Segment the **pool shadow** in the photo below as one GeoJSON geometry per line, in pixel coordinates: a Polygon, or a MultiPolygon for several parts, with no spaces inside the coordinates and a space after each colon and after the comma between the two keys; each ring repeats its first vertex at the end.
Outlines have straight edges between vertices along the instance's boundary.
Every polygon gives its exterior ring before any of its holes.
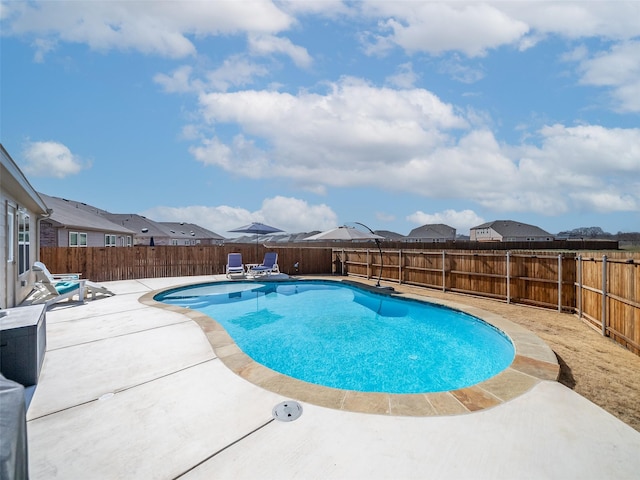
{"type": "Polygon", "coordinates": [[[560,355],[556,353],[556,355],[560,368],[560,372],[558,382],[564,385],[573,390],[576,385],[576,381],[574,377],[571,369],[568,364],[564,361],[560,355]]]}

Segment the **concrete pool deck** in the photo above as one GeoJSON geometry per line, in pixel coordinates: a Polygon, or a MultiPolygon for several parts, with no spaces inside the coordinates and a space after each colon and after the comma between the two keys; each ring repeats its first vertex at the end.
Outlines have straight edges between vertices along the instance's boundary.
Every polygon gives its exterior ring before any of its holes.
{"type": "Polygon", "coordinates": [[[351,412],[317,405],[259,387],[235,374],[219,359],[202,329],[191,317],[175,311],[150,307],[138,301],[147,293],[172,286],[224,278],[207,276],[104,282],[117,295],[80,304],[56,305],[47,314],[47,352],[40,379],[27,413],[31,479],[139,478],[144,479],[278,478],[436,478],[440,479],[561,478],[636,478],[640,467],[640,433],[556,381],[540,379],[527,391],[492,408],[459,415],[410,417],[351,412]],[[303,403],[303,415],[293,423],[274,420],[271,411],[276,404],[294,398],[303,403]]]}

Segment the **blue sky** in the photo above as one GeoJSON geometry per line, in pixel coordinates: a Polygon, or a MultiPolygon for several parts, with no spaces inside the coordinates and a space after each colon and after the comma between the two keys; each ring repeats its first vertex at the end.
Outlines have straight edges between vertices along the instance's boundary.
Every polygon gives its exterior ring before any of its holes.
{"type": "Polygon", "coordinates": [[[599,226],[612,233],[640,230],[640,1],[572,2],[273,1],[94,1],[1,1],[0,140],[38,191],[91,204],[115,213],[138,213],[158,221],[191,221],[228,237],[228,230],[257,220],[291,232],[323,230],[354,221],[404,234],[425,223],[446,223],[466,235],[470,227],[501,218],[534,224],[552,233],[584,226],[599,226]]]}

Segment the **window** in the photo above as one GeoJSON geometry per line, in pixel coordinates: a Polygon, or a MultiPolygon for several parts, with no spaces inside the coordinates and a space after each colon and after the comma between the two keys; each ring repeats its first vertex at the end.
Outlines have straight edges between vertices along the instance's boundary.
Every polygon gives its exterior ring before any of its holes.
{"type": "Polygon", "coordinates": [[[116,247],[116,235],[114,234],[105,234],[105,247],[116,247]]]}
{"type": "Polygon", "coordinates": [[[87,234],[80,232],[69,232],[69,247],[87,247],[87,234]]]}
{"type": "Polygon", "coordinates": [[[30,217],[25,211],[19,211],[18,224],[18,272],[21,274],[29,270],[30,260],[30,217]]]}
{"type": "Polygon", "coordinates": [[[15,253],[15,244],[14,246],[15,238],[15,233],[14,214],[13,207],[8,207],[11,209],[7,214],[7,262],[13,262],[15,253]]]}
{"type": "Polygon", "coordinates": [[[126,242],[125,246],[130,247],[132,246],[132,236],[128,235],[127,237],[126,235],[126,242]]]}

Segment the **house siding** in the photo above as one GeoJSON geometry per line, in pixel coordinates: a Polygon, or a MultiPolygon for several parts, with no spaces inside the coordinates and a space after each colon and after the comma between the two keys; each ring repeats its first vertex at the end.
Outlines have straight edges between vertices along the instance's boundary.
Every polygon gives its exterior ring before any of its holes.
{"type": "Polygon", "coordinates": [[[32,290],[34,278],[31,271],[31,266],[39,257],[39,226],[40,218],[47,214],[46,206],[2,145],[0,144],[0,245],[2,253],[2,263],[0,267],[0,308],[11,308],[20,304],[32,290]],[[20,210],[29,217],[29,245],[25,271],[19,274],[18,219],[20,210]],[[8,213],[10,209],[14,214],[11,229],[8,224],[9,217],[8,213]],[[8,258],[9,246],[13,246],[13,259],[8,258]],[[10,228],[13,232],[11,236],[9,234],[10,228]]]}
{"type": "Polygon", "coordinates": [[[0,213],[0,251],[2,251],[2,264],[3,268],[0,269],[0,285],[5,287],[0,287],[0,308],[7,308],[8,304],[7,297],[7,260],[8,243],[7,236],[7,218],[8,200],[3,193],[0,197],[1,204],[0,213]]]}
{"type": "MultiPolygon", "coordinates": [[[[57,240],[58,244],[55,246],[64,247],[69,247],[69,236],[70,232],[85,233],[87,236],[87,247],[105,247],[105,234],[113,234],[113,233],[101,231],[100,232],[92,231],[80,228],[57,228],[57,240]]],[[[116,236],[117,246],[121,246],[122,242],[121,238],[123,234],[115,234],[116,236]]],[[[84,248],[84,246],[78,248],[84,248]]]]}

